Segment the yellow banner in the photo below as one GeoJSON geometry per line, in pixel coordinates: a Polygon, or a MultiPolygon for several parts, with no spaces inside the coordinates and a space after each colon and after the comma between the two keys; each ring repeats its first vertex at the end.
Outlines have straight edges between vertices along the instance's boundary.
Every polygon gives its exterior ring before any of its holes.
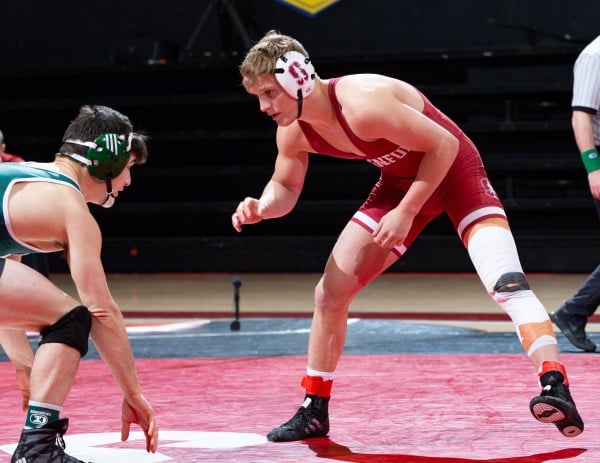
{"type": "Polygon", "coordinates": [[[319,13],[328,7],[341,0],[278,0],[279,2],[293,7],[303,12],[313,16],[319,13]]]}

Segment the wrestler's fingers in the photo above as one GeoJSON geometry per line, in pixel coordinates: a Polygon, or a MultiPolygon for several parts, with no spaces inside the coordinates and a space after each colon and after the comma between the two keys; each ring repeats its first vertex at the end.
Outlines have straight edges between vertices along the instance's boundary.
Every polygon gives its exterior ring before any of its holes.
{"type": "Polygon", "coordinates": [[[157,449],[158,443],[158,429],[155,418],[156,417],[152,416],[148,424],[148,429],[144,430],[146,437],[146,448],[147,452],[155,453],[157,449]]]}
{"type": "Polygon", "coordinates": [[[232,216],[232,225],[237,232],[241,232],[242,228],[242,222],[240,218],[237,213],[234,213],[232,216]]]}
{"type": "Polygon", "coordinates": [[[254,202],[256,201],[251,198],[245,198],[239,205],[236,211],[241,218],[245,219],[250,218],[253,216],[256,209],[254,202]]]}

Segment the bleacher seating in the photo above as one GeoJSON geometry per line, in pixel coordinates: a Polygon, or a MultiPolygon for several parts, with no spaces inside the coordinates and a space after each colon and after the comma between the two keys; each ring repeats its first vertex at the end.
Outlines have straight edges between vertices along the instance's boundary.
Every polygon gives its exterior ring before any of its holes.
{"type": "MultiPolygon", "coordinates": [[[[149,66],[121,66],[117,68],[4,74],[0,79],[2,129],[21,155],[38,162],[52,159],[64,129],[81,104],[106,104],[122,111],[151,136],[149,164],[134,169],[133,185],[121,195],[111,210],[90,206],[105,233],[104,260],[108,272],[205,272],[320,271],[340,229],[364,199],[377,177],[377,171],[367,163],[313,156],[304,192],[295,211],[286,217],[246,228],[241,236],[233,231],[229,219],[238,201],[247,195],[258,195],[270,175],[275,156],[274,123],[258,111],[257,102],[241,89],[236,62],[222,59],[189,65],[149,66]]],[[[482,53],[437,53],[391,57],[315,60],[322,78],[354,72],[380,72],[413,82],[470,135],[479,148],[492,181],[506,207],[527,271],[587,271],[596,265],[595,250],[599,248],[598,223],[570,129],[571,68],[576,54],[572,48],[545,50],[500,50],[482,53]]],[[[448,220],[443,216],[432,223],[401,262],[394,265],[392,271],[472,271],[472,267],[448,220]]],[[[59,257],[50,260],[54,270],[65,269],[59,257]]]]}

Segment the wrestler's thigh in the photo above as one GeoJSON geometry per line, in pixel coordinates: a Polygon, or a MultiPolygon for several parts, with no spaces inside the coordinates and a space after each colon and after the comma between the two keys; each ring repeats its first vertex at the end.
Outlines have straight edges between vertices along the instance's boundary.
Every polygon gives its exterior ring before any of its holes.
{"type": "Polygon", "coordinates": [[[350,221],[342,231],[333,249],[326,265],[324,277],[333,284],[345,286],[348,290],[355,291],[364,286],[381,273],[398,259],[398,256],[389,250],[374,243],[371,232],[355,222],[350,221]]]}
{"type": "Polygon", "coordinates": [[[0,317],[3,327],[9,328],[34,329],[54,323],[61,316],[77,304],[75,300],[66,294],[49,280],[35,270],[19,262],[6,259],[4,268],[0,278],[0,317]]]}

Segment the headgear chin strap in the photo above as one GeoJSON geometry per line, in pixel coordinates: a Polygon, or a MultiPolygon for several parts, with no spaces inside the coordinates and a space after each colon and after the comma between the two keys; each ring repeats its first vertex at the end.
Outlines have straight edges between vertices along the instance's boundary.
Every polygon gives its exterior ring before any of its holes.
{"type": "Polygon", "coordinates": [[[107,190],[107,196],[105,200],[101,205],[108,208],[114,204],[115,198],[112,194],[112,179],[118,176],[126,167],[131,155],[131,144],[133,133],[127,135],[112,133],[104,133],[99,136],[92,142],[73,139],[67,139],[64,143],[71,143],[88,147],[86,157],[73,153],[67,155],[87,166],[88,171],[92,177],[100,181],[106,182],[107,190]]]}
{"type": "Polygon", "coordinates": [[[274,73],[276,79],[283,89],[287,93],[298,101],[298,119],[301,116],[302,110],[303,99],[309,95],[314,90],[315,78],[315,70],[309,58],[296,51],[288,51],[277,59],[274,73]]]}
{"type": "MultiPolygon", "coordinates": [[[[113,206],[116,200],[115,196],[112,193],[112,191],[108,192],[105,199],[100,205],[105,208],[109,208],[113,206]]],[[[108,190],[108,186],[107,184],[107,188],[108,190]]]]}

